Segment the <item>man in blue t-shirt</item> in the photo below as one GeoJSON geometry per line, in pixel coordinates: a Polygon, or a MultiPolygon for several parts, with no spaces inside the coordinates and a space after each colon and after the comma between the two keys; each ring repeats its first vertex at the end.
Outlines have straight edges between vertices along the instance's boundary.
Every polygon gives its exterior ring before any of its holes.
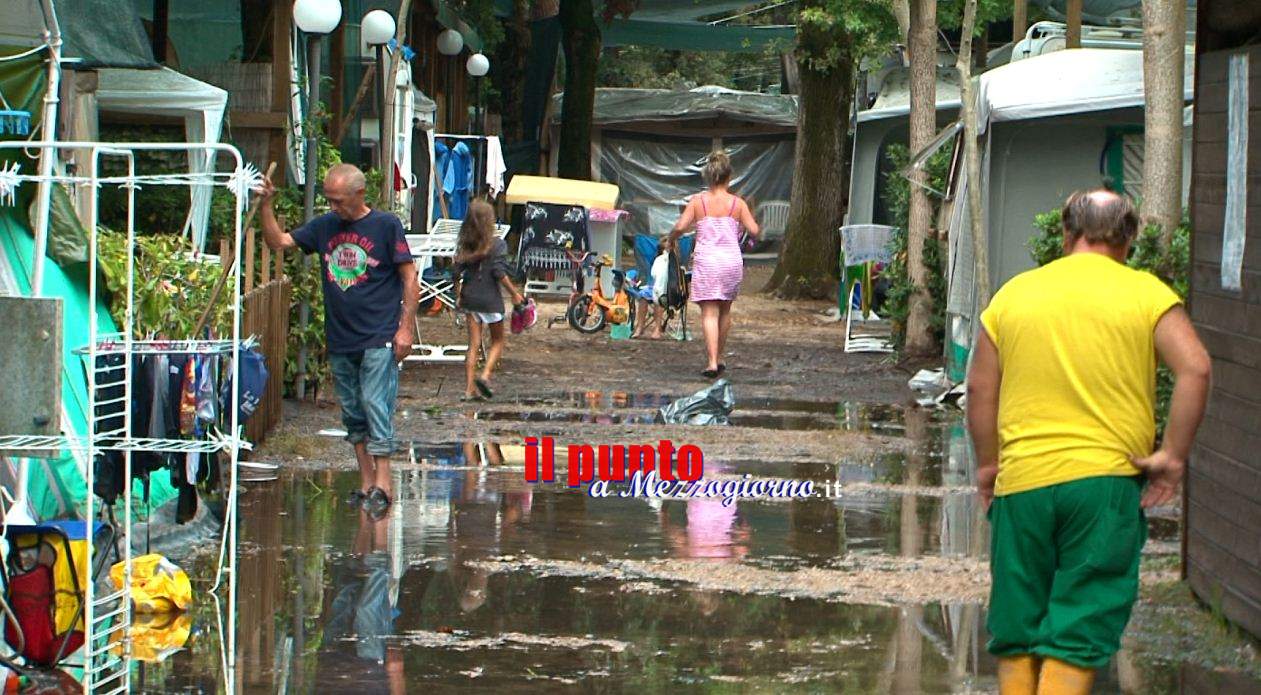
{"type": "Polygon", "coordinates": [[[389,457],[395,452],[392,420],[397,398],[399,363],[412,349],[415,316],[420,296],[417,274],[400,219],[389,213],[370,209],[365,202],[365,175],[351,164],[338,164],[329,169],[322,188],[331,212],[315,217],[291,233],[284,232],[275,216],[272,203],[276,191],[269,180],[264,185],[261,215],[265,241],[274,251],[295,248],[319,254],[323,287],[327,349],[348,441],[353,443],[361,474],[361,488],[352,493],[350,501],[376,514],[385,510],[391,499],[389,457]]]}

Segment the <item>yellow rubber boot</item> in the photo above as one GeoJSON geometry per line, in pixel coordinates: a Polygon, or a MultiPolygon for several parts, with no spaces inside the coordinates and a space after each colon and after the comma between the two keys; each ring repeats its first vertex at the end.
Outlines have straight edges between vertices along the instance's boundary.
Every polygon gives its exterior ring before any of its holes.
{"type": "Polygon", "coordinates": [[[1001,695],[1033,695],[1037,694],[1040,663],[1040,659],[1032,655],[1017,655],[1019,656],[1000,657],[998,661],[998,678],[1001,695]]]}
{"type": "Polygon", "coordinates": [[[1081,667],[1048,657],[1043,660],[1040,675],[1038,682],[1037,695],[1090,695],[1095,675],[1095,670],[1081,667]]]}

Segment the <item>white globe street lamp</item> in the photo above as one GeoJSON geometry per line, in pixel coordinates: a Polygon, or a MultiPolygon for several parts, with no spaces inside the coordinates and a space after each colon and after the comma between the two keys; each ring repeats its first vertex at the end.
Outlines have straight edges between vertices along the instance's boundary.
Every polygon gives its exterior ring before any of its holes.
{"type": "MultiPolygon", "coordinates": [[[[304,191],[304,221],[314,217],[315,178],[317,174],[318,147],[312,115],[319,100],[320,66],[320,40],[322,36],[335,30],[341,20],[342,8],[340,0],[295,0],[293,7],[293,20],[300,30],[307,34],[307,109],[308,123],[304,125],[305,144],[304,191]]],[[[305,397],[306,377],[306,349],[304,345],[299,352],[297,362],[296,396],[300,399],[305,397]]],[[[300,305],[299,325],[301,330],[305,330],[309,323],[309,303],[304,299],[300,305]]],[[[301,260],[303,269],[307,267],[308,257],[304,255],[301,260]]]]}
{"type": "Polygon", "coordinates": [[[293,7],[293,18],[298,27],[304,32],[310,34],[326,34],[332,32],[337,26],[341,18],[342,8],[339,0],[296,0],[293,7]]]}
{"type": "Polygon", "coordinates": [[[440,53],[447,56],[453,56],[457,55],[462,51],[464,44],[463,38],[459,32],[452,29],[447,29],[438,35],[437,46],[440,53]]]}
{"type": "Polygon", "coordinates": [[[386,44],[394,37],[396,29],[395,20],[389,12],[377,9],[366,13],[361,21],[361,35],[366,43],[373,46],[378,46],[386,44]]]}
{"type": "Polygon", "coordinates": [[[476,78],[484,77],[489,71],[490,67],[489,59],[483,53],[475,53],[469,57],[466,64],[466,68],[469,75],[476,78]]]}
{"type": "Polygon", "coordinates": [[[476,95],[474,122],[478,130],[478,134],[485,134],[485,127],[482,121],[482,101],[481,78],[488,74],[490,67],[490,61],[485,55],[479,52],[470,56],[466,63],[466,70],[469,75],[474,78],[475,97],[476,95]]]}

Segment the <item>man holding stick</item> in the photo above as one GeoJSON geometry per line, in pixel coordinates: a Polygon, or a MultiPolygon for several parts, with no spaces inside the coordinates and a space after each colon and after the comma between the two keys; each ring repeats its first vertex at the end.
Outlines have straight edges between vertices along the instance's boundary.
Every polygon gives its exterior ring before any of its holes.
{"type": "Polygon", "coordinates": [[[265,241],[272,250],[298,249],[319,254],[323,284],[327,349],[348,441],[353,444],[361,475],[361,488],[351,493],[350,503],[361,505],[370,513],[381,514],[391,502],[390,456],[394,453],[393,421],[402,359],[412,350],[415,316],[420,296],[417,274],[401,222],[391,213],[370,209],[365,200],[366,181],[363,172],[348,163],[330,167],[322,187],[331,211],[310,220],[290,234],[282,230],[273,210],[275,188],[269,179],[264,182],[261,216],[265,241]]]}

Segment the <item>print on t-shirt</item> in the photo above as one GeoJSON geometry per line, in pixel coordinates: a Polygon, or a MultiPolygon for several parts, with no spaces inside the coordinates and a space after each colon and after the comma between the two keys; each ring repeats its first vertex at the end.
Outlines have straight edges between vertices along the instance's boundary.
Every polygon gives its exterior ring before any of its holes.
{"type": "Polygon", "coordinates": [[[369,268],[376,268],[381,261],[371,256],[374,245],[372,240],[354,232],[336,234],[328,242],[329,251],[324,258],[329,281],[334,283],[344,291],[367,280],[369,268]]]}

